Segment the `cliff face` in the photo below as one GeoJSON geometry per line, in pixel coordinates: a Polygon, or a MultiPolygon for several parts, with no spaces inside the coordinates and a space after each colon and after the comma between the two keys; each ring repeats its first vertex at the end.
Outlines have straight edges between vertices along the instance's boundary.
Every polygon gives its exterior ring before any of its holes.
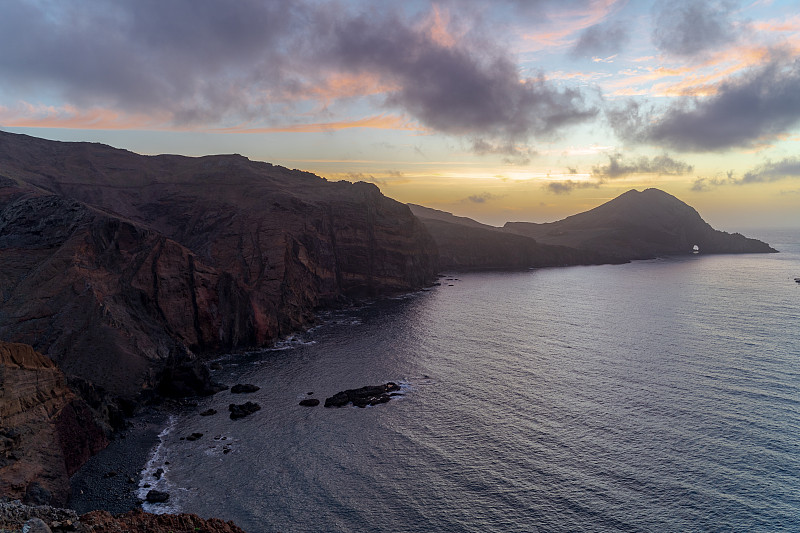
{"type": "Polygon", "coordinates": [[[533,238],[542,243],[567,246],[580,249],[608,254],[627,259],[644,259],[664,255],[680,255],[691,254],[695,245],[699,247],[700,253],[755,253],[776,252],[768,244],[736,234],[731,234],[716,230],[703,220],[696,210],[673,196],[657,189],[648,189],[641,192],[632,190],[596,208],[553,223],[538,224],[523,222],[509,222],[503,227],[508,232],[533,238]]]}
{"type": "Polygon", "coordinates": [[[165,363],[203,352],[261,345],[309,323],[316,308],[344,297],[373,295],[419,288],[432,280],[436,269],[436,246],[424,227],[405,206],[383,196],[375,186],[364,183],[331,183],[315,176],[233,156],[190,158],[175,156],[144,156],[89,143],[60,143],[0,132],[0,337],[29,343],[50,355],[67,374],[84,377],[118,395],[132,397],[143,387],[153,387],[165,363]]]}
{"type": "Polygon", "coordinates": [[[412,212],[422,221],[436,242],[439,252],[439,260],[441,268],[458,269],[519,269],[555,266],[609,263],[618,263],[622,261],[614,257],[600,253],[555,245],[544,245],[527,236],[509,233],[500,228],[482,224],[468,218],[454,216],[448,213],[420,206],[411,205],[412,212]]]}
{"type": "Polygon", "coordinates": [[[36,352],[29,345],[0,342],[0,443],[0,495],[40,504],[65,504],[68,496],[68,477],[91,455],[103,448],[107,443],[102,430],[94,424],[89,408],[69,390],[65,382],[64,376],[50,359],[36,352]]]}

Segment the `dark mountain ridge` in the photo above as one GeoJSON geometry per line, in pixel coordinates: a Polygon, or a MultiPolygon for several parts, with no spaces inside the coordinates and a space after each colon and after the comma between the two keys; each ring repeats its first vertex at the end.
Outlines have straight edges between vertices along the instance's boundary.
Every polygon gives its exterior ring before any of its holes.
{"type": "Polygon", "coordinates": [[[366,183],[330,182],[311,174],[257,162],[235,155],[192,158],[172,155],[144,156],[98,144],[55,142],[0,131],[0,339],[27,343],[54,359],[69,376],[79,376],[118,395],[132,397],[144,388],[155,388],[165,364],[177,364],[197,354],[264,345],[311,322],[316,308],[347,298],[418,289],[432,281],[436,272],[436,246],[425,229],[406,206],[382,195],[376,186],[366,183]]]}
{"type": "Polygon", "coordinates": [[[541,243],[574,247],[580,249],[610,254],[627,259],[645,259],[658,256],[691,254],[696,244],[701,253],[760,253],[777,252],[767,244],[735,233],[731,234],[713,229],[699,214],[695,209],[673,196],[658,189],[651,188],[643,191],[631,190],[610,201],[584,213],[577,214],[556,222],[540,224],[524,222],[507,222],[503,228],[509,232],[534,238],[541,243]]]}

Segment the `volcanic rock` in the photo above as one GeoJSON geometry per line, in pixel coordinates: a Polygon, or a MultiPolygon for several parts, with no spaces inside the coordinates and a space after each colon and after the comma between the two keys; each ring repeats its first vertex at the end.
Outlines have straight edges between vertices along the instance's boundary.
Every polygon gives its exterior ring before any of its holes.
{"type": "Polygon", "coordinates": [[[731,234],[713,229],[693,208],[671,195],[658,189],[651,188],[643,191],[631,190],[608,202],[586,212],[574,215],[560,221],[542,224],[523,222],[508,222],[503,229],[508,232],[536,239],[540,243],[567,246],[587,251],[612,255],[625,260],[644,259],[668,255],[688,255],[693,253],[693,247],[697,245],[701,254],[735,253],[770,253],[776,251],[767,244],[758,240],[745,237],[737,233],[731,234]]]}
{"type": "Polygon", "coordinates": [[[146,494],[146,501],[152,503],[162,503],[167,501],[170,497],[169,493],[152,489],[146,494]]]}
{"type": "Polygon", "coordinates": [[[193,158],[169,155],[144,156],[98,144],[56,142],[0,131],[0,338],[28,343],[50,355],[69,376],[79,376],[119,397],[134,398],[144,389],[156,388],[168,395],[203,394],[209,389],[195,386],[193,369],[181,380],[181,363],[195,354],[216,353],[242,347],[263,346],[310,323],[317,308],[349,298],[420,289],[433,279],[437,260],[435,242],[406,206],[383,196],[375,185],[367,183],[330,182],[314,175],[228,155],[193,158]],[[160,377],[165,368],[172,367],[173,376],[160,377]]]}
{"type": "Polygon", "coordinates": [[[218,413],[217,412],[215,409],[211,408],[208,409],[200,413],[200,416],[210,416],[218,413]]]}
{"type": "Polygon", "coordinates": [[[3,428],[0,432],[0,495],[36,504],[66,503],[69,489],[69,478],[90,456],[106,446],[108,442],[104,432],[97,424],[89,407],[68,388],[63,374],[50,359],[23,344],[0,342],[0,418],[3,428]]]}
{"type": "Polygon", "coordinates": [[[371,386],[367,386],[357,389],[352,389],[339,392],[325,400],[324,407],[342,407],[347,405],[352,402],[354,406],[363,408],[369,405],[375,405],[388,402],[391,398],[389,393],[401,390],[400,386],[393,382],[389,382],[383,385],[371,386]]]}
{"type": "MultiPolygon", "coordinates": [[[[455,216],[450,213],[412,204],[408,204],[412,211],[426,227],[436,242],[439,252],[439,263],[441,268],[466,270],[487,269],[523,269],[541,267],[611,263],[625,262],[608,254],[560,246],[542,244],[527,236],[509,233],[502,228],[482,224],[468,218],[455,216]]],[[[454,281],[452,277],[444,281],[454,281]]],[[[434,286],[442,285],[437,282],[434,286]]]]}
{"type": "Polygon", "coordinates": [[[233,420],[245,417],[261,409],[260,405],[257,403],[249,401],[243,404],[229,404],[230,418],[233,420]]]}

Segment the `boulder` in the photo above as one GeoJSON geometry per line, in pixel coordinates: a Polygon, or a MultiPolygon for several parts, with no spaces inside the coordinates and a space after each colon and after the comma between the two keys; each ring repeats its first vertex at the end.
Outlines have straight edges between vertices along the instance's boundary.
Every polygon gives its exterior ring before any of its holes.
{"type": "Polygon", "coordinates": [[[162,503],[168,501],[169,497],[170,497],[169,493],[152,489],[146,494],[146,501],[150,503],[162,503]]]}
{"type": "Polygon", "coordinates": [[[243,404],[229,404],[230,418],[233,420],[242,418],[247,416],[261,409],[260,405],[257,403],[249,401],[243,404]]]}
{"type": "Polygon", "coordinates": [[[300,407],[301,406],[314,407],[320,404],[320,400],[311,398],[312,399],[304,399],[299,402],[300,407]]]}

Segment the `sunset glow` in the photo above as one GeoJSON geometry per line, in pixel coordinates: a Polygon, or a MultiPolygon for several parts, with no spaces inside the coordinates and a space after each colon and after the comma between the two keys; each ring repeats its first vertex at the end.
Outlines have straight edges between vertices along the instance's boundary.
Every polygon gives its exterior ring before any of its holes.
{"type": "Polygon", "coordinates": [[[739,2],[588,0],[517,2],[422,0],[403,4],[349,0],[342,3],[269,0],[229,3],[177,1],[164,8],[156,3],[81,1],[62,4],[33,0],[4,3],[0,20],[0,129],[53,139],[101,142],[141,153],[211,154],[237,152],[253,159],[310,171],[329,179],[374,181],[386,195],[497,225],[509,220],[549,221],[590,208],[631,188],[659,187],[695,206],[713,224],[733,231],[756,225],[800,225],[800,62],[800,22],[795,1],[739,2]]]}

